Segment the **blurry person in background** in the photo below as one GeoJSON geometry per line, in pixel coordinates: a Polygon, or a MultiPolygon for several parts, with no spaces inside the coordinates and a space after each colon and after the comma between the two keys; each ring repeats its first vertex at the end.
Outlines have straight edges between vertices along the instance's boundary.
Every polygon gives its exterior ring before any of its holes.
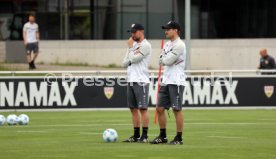
{"type": "Polygon", "coordinates": [[[28,22],[24,24],[23,31],[23,36],[24,44],[26,48],[26,51],[27,61],[29,65],[29,69],[36,69],[35,62],[36,59],[38,55],[39,51],[39,45],[38,47],[39,39],[39,29],[38,25],[35,21],[36,19],[34,15],[32,14],[30,14],[28,18],[29,20],[28,22]],[[33,55],[32,57],[32,53],[33,51],[33,55]]]}
{"type": "MultiPolygon", "coordinates": [[[[261,58],[260,59],[260,63],[258,67],[258,69],[262,70],[265,69],[276,69],[276,66],[274,58],[272,56],[268,55],[267,50],[268,49],[262,48],[260,50],[260,54],[261,58]]],[[[274,74],[276,73],[270,72],[263,72],[262,74],[265,75],[274,74]]]]}

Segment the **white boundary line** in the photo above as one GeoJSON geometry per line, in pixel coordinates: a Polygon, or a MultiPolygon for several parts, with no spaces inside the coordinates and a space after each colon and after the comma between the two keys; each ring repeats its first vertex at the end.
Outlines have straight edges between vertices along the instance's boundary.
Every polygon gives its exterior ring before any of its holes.
{"type": "Polygon", "coordinates": [[[231,136],[206,136],[209,138],[218,138],[231,139],[246,139],[247,137],[231,136]]]}
{"type": "MultiPolygon", "coordinates": [[[[60,127],[94,127],[98,129],[105,129],[105,127],[109,127],[128,126],[132,126],[132,124],[131,123],[127,124],[119,123],[121,124],[115,123],[91,123],[89,124],[59,124],[41,125],[29,125],[25,127],[30,128],[46,128],[53,127],[51,128],[60,127]]],[[[276,125],[276,123],[268,122],[186,122],[186,127],[188,127],[192,125],[197,125],[195,126],[202,125],[216,125],[220,126],[231,125],[241,126],[250,125],[263,125],[261,126],[268,125],[276,125]]],[[[20,128],[22,127],[14,126],[10,126],[6,125],[0,128],[20,128]]],[[[25,130],[17,130],[22,132],[25,130]]],[[[28,130],[24,131],[27,132],[28,132],[28,130]]],[[[215,135],[211,135],[209,136],[213,136],[215,135]]],[[[48,130],[47,132],[49,132],[48,130]]]]}
{"type": "MultiPolygon", "coordinates": [[[[69,111],[67,112],[74,111],[127,111],[130,109],[128,108],[64,108],[62,109],[58,108],[54,108],[50,109],[44,108],[46,109],[0,109],[0,112],[56,112],[69,111]]],[[[276,110],[276,106],[258,106],[234,107],[230,107],[224,106],[226,107],[183,107],[183,110],[276,110]]],[[[155,108],[154,107],[150,107],[149,110],[155,110],[155,108]]]]}
{"type": "Polygon", "coordinates": [[[19,130],[21,131],[15,131],[18,133],[48,133],[50,131],[37,131],[33,130],[35,131],[27,130],[29,131],[25,130],[27,131],[23,130],[19,130]]]}

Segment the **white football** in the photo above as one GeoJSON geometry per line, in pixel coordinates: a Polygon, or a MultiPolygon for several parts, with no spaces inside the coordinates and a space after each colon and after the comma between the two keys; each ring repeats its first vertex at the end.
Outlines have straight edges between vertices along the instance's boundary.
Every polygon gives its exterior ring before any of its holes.
{"type": "Polygon", "coordinates": [[[22,115],[19,115],[18,120],[19,125],[28,125],[29,121],[29,119],[28,115],[24,114],[20,114],[22,115]]]}
{"type": "Polygon", "coordinates": [[[16,125],[18,121],[18,117],[14,114],[10,114],[10,116],[9,114],[6,120],[6,121],[8,124],[9,125],[16,125]]]}
{"type": "Polygon", "coordinates": [[[117,130],[111,129],[106,129],[103,133],[103,140],[106,142],[116,142],[118,139],[118,135],[116,131],[117,130]]]}
{"type": "Polygon", "coordinates": [[[4,125],[6,121],[6,120],[5,116],[1,115],[0,116],[0,126],[4,125]]]}

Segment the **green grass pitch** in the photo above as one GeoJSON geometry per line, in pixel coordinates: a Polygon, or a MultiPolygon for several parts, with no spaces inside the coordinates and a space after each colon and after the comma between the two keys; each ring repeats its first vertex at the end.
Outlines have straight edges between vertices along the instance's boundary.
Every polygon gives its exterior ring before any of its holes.
{"type": "MultiPolygon", "coordinates": [[[[143,159],[276,159],[276,110],[184,110],[185,127],[184,132],[184,145],[170,146],[172,145],[157,145],[130,143],[122,143],[121,141],[129,137],[132,132],[131,118],[129,111],[96,111],[40,112],[24,112],[29,115],[31,121],[28,126],[4,126],[0,127],[0,159],[102,159],[107,158],[124,159],[136,158],[143,159]],[[102,139],[102,132],[107,128],[112,128],[116,129],[119,135],[119,142],[113,143],[104,143],[102,139]]],[[[171,117],[168,121],[168,130],[167,132],[169,140],[173,138],[175,134],[175,127],[173,114],[170,111],[171,117]]],[[[154,111],[151,111],[151,123],[149,131],[149,138],[152,139],[158,134],[159,130],[158,126],[152,124],[154,111]]],[[[10,113],[0,113],[6,116],[10,113]]],[[[14,113],[18,115],[22,113],[18,112],[14,113]]]]}

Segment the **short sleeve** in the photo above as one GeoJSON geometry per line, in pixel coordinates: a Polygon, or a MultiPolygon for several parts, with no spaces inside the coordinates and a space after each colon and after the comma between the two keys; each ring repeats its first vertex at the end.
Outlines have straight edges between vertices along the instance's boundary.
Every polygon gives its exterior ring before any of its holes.
{"type": "Polygon", "coordinates": [[[27,30],[27,24],[24,24],[23,28],[23,32],[26,32],[27,30]]]}

